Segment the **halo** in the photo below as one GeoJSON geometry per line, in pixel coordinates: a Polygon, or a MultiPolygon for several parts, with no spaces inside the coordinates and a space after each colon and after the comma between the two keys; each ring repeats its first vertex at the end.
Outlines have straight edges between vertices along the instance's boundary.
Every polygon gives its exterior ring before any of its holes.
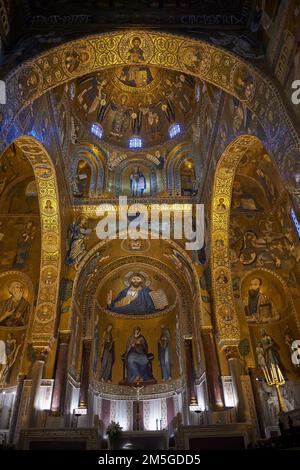
{"type": "Polygon", "coordinates": [[[133,36],[130,40],[130,46],[133,47],[133,42],[135,39],[139,39],[141,48],[143,44],[143,39],[137,34],[133,36]]]}
{"type": "Polygon", "coordinates": [[[151,283],[151,281],[147,273],[140,271],[136,270],[138,271],[131,271],[127,273],[124,277],[124,281],[123,282],[126,287],[129,287],[130,283],[130,278],[135,274],[141,275],[144,279],[145,280],[144,283],[147,288],[151,283]]]}
{"type": "Polygon", "coordinates": [[[4,272],[0,277],[3,279],[0,279],[1,286],[0,295],[0,300],[7,300],[11,295],[10,291],[10,287],[13,283],[17,282],[23,285],[23,297],[29,302],[31,302],[32,296],[32,288],[30,284],[30,280],[23,273],[16,271],[12,271],[10,272],[4,272]]]}

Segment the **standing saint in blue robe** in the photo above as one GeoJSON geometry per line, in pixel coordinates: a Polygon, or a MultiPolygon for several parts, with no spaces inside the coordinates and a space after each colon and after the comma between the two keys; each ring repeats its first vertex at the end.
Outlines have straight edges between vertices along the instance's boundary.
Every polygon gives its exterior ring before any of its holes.
{"type": "Polygon", "coordinates": [[[158,357],[161,370],[161,375],[163,380],[167,380],[171,379],[171,334],[169,328],[161,324],[161,333],[160,337],[158,341],[158,357]]]}
{"type": "Polygon", "coordinates": [[[101,355],[101,360],[100,381],[112,382],[112,370],[115,360],[115,353],[114,340],[111,332],[113,327],[110,323],[106,328],[103,334],[103,339],[101,355]]]}
{"type": "Polygon", "coordinates": [[[86,228],[87,218],[82,215],[79,219],[71,224],[68,231],[67,247],[67,251],[65,259],[65,264],[69,266],[73,266],[77,267],[80,262],[84,256],[86,252],[86,247],[85,240],[91,233],[91,229],[86,228]]]}

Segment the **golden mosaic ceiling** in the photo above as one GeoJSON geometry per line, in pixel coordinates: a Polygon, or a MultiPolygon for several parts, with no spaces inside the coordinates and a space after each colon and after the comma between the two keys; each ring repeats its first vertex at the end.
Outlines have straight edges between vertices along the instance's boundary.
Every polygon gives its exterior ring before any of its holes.
{"type": "Polygon", "coordinates": [[[178,73],[155,67],[150,67],[143,65],[134,65],[109,69],[97,74],[83,76],[72,83],[70,89],[73,112],[81,123],[89,127],[94,123],[100,124],[103,129],[103,139],[110,144],[128,148],[128,141],[133,135],[143,137],[143,147],[149,147],[160,144],[169,139],[169,127],[174,123],[179,123],[183,132],[187,130],[193,121],[200,90],[198,82],[194,78],[182,73],[178,73]]]}

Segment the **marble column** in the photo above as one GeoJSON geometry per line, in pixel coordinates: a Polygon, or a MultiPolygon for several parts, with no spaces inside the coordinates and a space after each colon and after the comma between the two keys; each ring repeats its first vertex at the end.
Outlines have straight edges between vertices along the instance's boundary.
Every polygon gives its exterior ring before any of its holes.
{"type": "Polygon", "coordinates": [[[226,357],[228,361],[230,373],[232,380],[233,390],[236,406],[237,422],[243,422],[247,421],[247,411],[246,402],[242,385],[241,378],[241,365],[238,352],[237,347],[231,346],[225,348],[226,357]]]}
{"type": "Polygon", "coordinates": [[[259,382],[257,373],[256,369],[250,368],[249,371],[253,393],[254,399],[257,415],[258,422],[261,435],[264,439],[266,436],[264,422],[265,413],[265,409],[262,402],[260,395],[260,382],[259,382]]]}
{"type": "Polygon", "coordinates": [[[213,410],[215,411],[219,411],[224,409],[223,391],[221,383],[219,366],[213,334],[211,328],[202,330],[202,339],[205,358],[206,366],[206,373],[210,403],[213,410]]]}
{"type": "Polygon", "coordinates": [[[39,396],[39,392],[43,374],[45,364],[48,354],[48,348],[40,348],[36,347],[38,348],[34,348],[35,356],[35,361],[32,368],[32,379],[31,390],[28,408],[28,423],[29,427],[35,427],[37,408],[39,396]]]}
{"type": "Polygon", "coordinates": [[[18,418],[19,410],[19,406],[20,406],[25,376],[24,374],[19,374],[17,378],[17,382],[16,393],[14,401],[13,410],[10,425],[8,439],[8,443],[11,444],[15,441],[14,440],[15,432],[18,418]]]}
{"type": "Polygon", "coordinates": [[[90,355],[91,345],[91,341],[91,339],[83,340],[82,356],[81,367],[81,382],[79,400],[79,407],[87,408],[88,402],[88,395],[89,377],[90,355]]]}
{"type": "Polygon", "coordinates": [[[192,338],[185,338],[184,341],[185,349],[186,371],[187,384],[188,398],[188,406],[197,406],[197,399],[195,389],[195,379],[194,366],[193,349],[193,345],[192,338]]]}
{"type": "Polygon", "coordinates": [[[70,332],[63,332],[63,331],[59,333],[58,347],[57,350],[57,359],[56,364],[54,385],[52,398],[51,409],[51,413],[55,415],[60,415],[64,410],[64,404],[65,392],[67,380],[67,372],[68,350],[70,336],[70,332]]]}

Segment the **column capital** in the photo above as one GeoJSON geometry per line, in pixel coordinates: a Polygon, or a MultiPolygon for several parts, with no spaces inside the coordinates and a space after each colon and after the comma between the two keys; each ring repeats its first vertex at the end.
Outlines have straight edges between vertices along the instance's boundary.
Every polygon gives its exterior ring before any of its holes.
{"type": "Polygon", "coordinates": [[[83,348],[85,349],[89,349],[91,346],[92,341],[91,338],[87,338],[83,339],[83,348]]]}
{"type": "Polygon", "coordinates": [[[17,383],[21,383],[26,377],[26,374],[22,372],[20,372],[19,374],[18,372],[17,379],[17,383]]]}
{"type": "Polygon", "coordinates": [[[229,360],[235,358],[239,358],[239,354],[237,346],[232,346],[232,345],[230,346],[226,346],[224,349],[225,354],[228,361],[229,360]]]}
{"type": "Polygon", "coordinates": [[[33,344],[31,345],[35,361],[41,361],[45,362],[47,359],[48,355],[50,351],[50,347],[48,346],[38,346],[33,344]]]}
{"type": "Polygon", "coordinates": [[[59,330],[58,340],[59,344],[68,344],[70,340],[71,332],[68,330],[61,330],[60,332],[59,330]]]}
{"type": "Polygon", "coordinates": [[[183,338],[186,343],[190,342],[191,340],[192,342],[193,336],[189,334],[188,335],[184,335],[183,338]]]}

